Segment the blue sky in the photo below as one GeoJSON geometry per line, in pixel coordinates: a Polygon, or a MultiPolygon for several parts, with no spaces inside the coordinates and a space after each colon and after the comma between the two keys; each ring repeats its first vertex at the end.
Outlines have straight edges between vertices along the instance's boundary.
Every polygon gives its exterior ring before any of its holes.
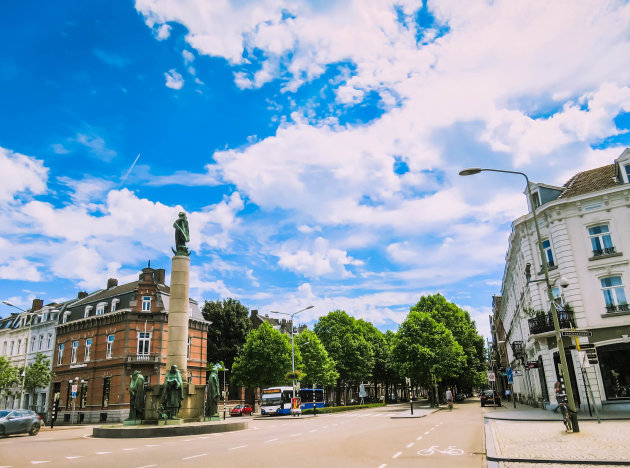
{"type": "MultiPolygon", "coordinates": [[[[486,335],[492,294],[499,294],[511,221],[526,212],[522,180],[492,173],[463,179],[456,174],[464,167],[481,166],[525,171],[534,181],[560,185],[578,171],[611,163],[630,143],[630,72],[621,57],[630,57],[630,5],[621,1],[550,2],[506,1],[469,1],[465,10],[458,1],[247,1],[139,0],[135,2],[69,1],[6,5],[0,23],[0,297],[26,309],[35,296],[47,302],[74,297],[78,291],[104,288],[108,277],[131,282],[149,259],[154,267],[170,268],[172,224],[180,209],[187,211],[192,233],[191,296],[201,301],[235,297],[252,310],[292,312],[314,304],[300,316],[306,324],[336,308],[371,321],[382,330],[395,329],[421,295],[439,292],[469,311],[486,335]]],[[[2,317],[12,311],[0,305],[2,317]]]]}

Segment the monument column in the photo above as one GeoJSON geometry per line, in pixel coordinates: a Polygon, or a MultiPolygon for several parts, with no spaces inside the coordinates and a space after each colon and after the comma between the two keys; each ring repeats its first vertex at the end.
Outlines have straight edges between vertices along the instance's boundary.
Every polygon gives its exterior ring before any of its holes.
{"type": "Polygon", "coordinates": [[[168,327],[167,356],[166,369],[170,369],[173,364],[177,365],[183,380],[186,381],[187,375],[187,358],[188,336],[189,310],[189,283],[190,259],[188,256],[175,254],[172,259],[172,263],[169,306],[168,313],[168,327]]]}

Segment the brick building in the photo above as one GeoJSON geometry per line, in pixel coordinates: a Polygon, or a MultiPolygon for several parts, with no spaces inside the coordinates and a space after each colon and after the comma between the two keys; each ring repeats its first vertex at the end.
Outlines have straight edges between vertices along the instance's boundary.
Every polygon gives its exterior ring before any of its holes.
{"type": "MultiPolygon", "coordinates": [[[[88,422],[121,421],[127,417],[129,409],[129,385],[131,376],[135,370],[139,370],[149,385],[160,384],[166,371],[168,324],[169,287],[165,285],[165,269],[152,269],[149,265],[141,271],[138,281],[121,285],[114,279],[108,279],[106,288],[89,294],[84,292],[79,293],[78,299],[65,309],[59,318],[53,363],[54,377],[51,390],[51,399],[59,399],[58,422],[88,422]],[[76,397],[72,396],[73,386],[76,390],[76,397]]],[[[207,333],[209,322],[204,320],[197,302],[191,299],[189,303],[188,375],[181,377],[196,385],[206,385],[207,333]]]]}

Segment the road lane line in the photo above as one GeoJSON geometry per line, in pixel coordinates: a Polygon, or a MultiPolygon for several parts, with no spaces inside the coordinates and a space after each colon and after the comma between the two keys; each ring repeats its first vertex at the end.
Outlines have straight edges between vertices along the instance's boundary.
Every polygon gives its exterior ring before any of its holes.
{"type": "Polygon", "coordinates": [[[156,464],[150,464],[152,465],[147,465],[139,467],[137,468],[151,468],[157,466],[156,464]]]}
{"type": "Polygon", "coordinates": [[[69,460],[74,459],[83,458],[83,456],[79,456],[81,455],[77,456],[66,456],[65,458],[69,460]]]}
{"type": "Polygon", "coordinates": [[[302,433],[296,433],[289,436],[290,437],[297,437],[302,435],[302,433]]]}
{"type": "Polygon", "coordinates": [[[316,429],[312,429],[314,430],[311,430],[308,432],[313,433],[319,431],[316,429]]]}
{"type": "Polygon", "coordinates": [[[159,444],[145,444],[145,447],[159,447],[159,444]]]}
{"type": "Polygon", "coordinates": [[[417,440],[418,441],[422,439],[424,437],[421,436],[417,437],[416,441],[417,440]]]}
{"type": "Polygon", "coordinates": [[[408,448],[409,448],[415,445],[414,444],[413,442],[409,444],[405,447],[408,448]]]}
{"type": "Polygon", "coordinates": [[[248,446],[246,445],[240,445],[242,446],[237,446],[229,448],[229,450],[234,450],[238,449],[245,448],[248,446]]]}
{"type": "Polygon", "coordinates": [[[41,461],[31,461],[31,464],[39,464],[48,463],[51,461],[49,460],[43,460],[41,461]]]}
{"type": "Polygon", "coordinates": [[[397,452],[396,454],[392,456],[393,459],[397,458],[403,453],[401,452],[397,452]]]}
{"type": "Polygon", "coordinates": [[[204,454],[200,454],[187,457],[182,458],[182,460],[186,460],[200,457],[207,456],[207,455],[205,452],[204,454]]]}
{"type": "Polygon", "coordinates": [[[268,443],[273,442],[279,440],[276,438],[272,439],[271,439],[264,442],[265,444],[268,443]]]}
{"type": "Polygon", "coordinates": [[[387,467],[387,464],[383,464],[378,467],[379,468],[383,468],[387,467]]]}
{"type": "Polygon", "coordinates": [[[110,454],[113,452],[105,451],[107,452],[95,452],[95,454],[99,455],[110,454]]]}
{"type": "Polygon", "coordinates": [[[429,431],[427,431],[423,434],[426,435],[427,435],[431,432],[429,431]]]}
{"type": "Polygon", "coordinates": [[[136,448],[123,448],[124,451],[131,451],[136,450],[136,448]]]}

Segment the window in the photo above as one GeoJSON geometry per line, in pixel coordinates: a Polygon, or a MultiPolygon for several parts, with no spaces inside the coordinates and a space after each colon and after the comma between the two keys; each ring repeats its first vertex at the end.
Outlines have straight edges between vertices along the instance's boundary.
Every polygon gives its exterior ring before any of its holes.
{"type": "Polygon", "coordinates": [[[538,208],[541,204],[540,201],[540,197],[538,192],[535,192],[531,194],[532,202],[534,208],[538,208]]]}
{"type": "Polygon", "coordinates": [[[547,239],[542,241],[542,245],[544,253],[545,258],[547,262],[548,267],[552,267],[555,265],[551,243],[549,239],[547,239]]]}
{"type": "Polygon", "coordinates": [[[31,352],[35,351],[36,341],[37,343],[37,337],[32,337],[31,348],[31,352]]]}
{"type": "Polygon", "coordinates": [[[142,299],[142,311],[150,311],[151,307],[151,297],[149,296],[143,296],[142,299]]]}
{"type": "Polygon", "coordinates": [[[86,408],[87,399],[88,383],[86,380],[82,380],[81,383],[79,398],[79,408],[86,408]]]}
{"type": "Polygon", "coordinates": [[[62,323],[66,323],[70,314],[70,312],[68,311],[66,312],[65,312],[63,316],[62,323]]]}
{"type": "Polygon", "coordinates": [[[602,291],[604,296],[606,307],[606,311],[609,312],[629,311],[626,296],[621,277],[619,276],[614,276],[601,279],[602,291]]]}
{"type": "Polygon", "coordinates": [[[608,225],[598,225],[600,226],[595,226],[588,229],[594,257],[615,253],[615,248],[613,245],[608,225]]]}
{"type": "Polygon", "coordinates": [[[38,348],[41,352],[43,345],[44,335],[40,335],[39,338],[39,344],[38,348]]]}
{"type": "Polygon", "coordinates": [[[564,299],[561,288],[559,287],[553,287],[552,290],[552,295],[557,309],[562,310],[564,309],[564,299]]]}
{"type": "Polygon", "coordinates": [[[60,344],[58,348],[58,356],[57,365],[61,365],[63,360],[64,346],[64,344],[60,344]]]}
{"type": "Polygon", "coordinates": [[[111,377],[105,377],[103,380],[103,390],[102,394],[103,394],[102,405],[103,409],[108,407],[109,398],[111,383],[111,377]]]}
{"type": "Polygon", "coordinates": [[[188,337],[187,348],[187,358],[190,359],[191,355],[191,350],[192,338],[190,337],[188,337]]]}
{"type": "Polygon", "coordinates": [[[6,353],[7,349],[7,343],[6,340],[3,344],[3,348],[1,349],[3,349],[2,354],[4,355],[8,354],[6,353]]]}
{"type": "Polygon", "coordinates": [[[77,361],[77,353],[79,341],[74,341],[72,342],[71,357],[71,363],[76,363],[77,361]]]}
{"type": "Polygon", "coordinates": [[[103,315],[107,304],[105,303],[99,303],[97,306],[96,311],[96,315],[103,315]]]}
{"type": "Polygon", "coordinates": [[[597,353],[599,360],[604,390],[607,400],[626,400],[626,404],[630,398],[630,344],[626,343],[620,343],[616,344],[596,347],[597,353]]]}
{"type": "Polygon", "coordinates": [[[89,317],[90,312],[93,308],[93,306],[86,306],[84,312],[84,318],[85,318],[89,317]]]}
{"type": "Polygon", "coordinates": [[[13,355],[14,351],[14,342],[12,341],[10,345],[10,351],[9,355],[13,355]]]}
{"type": "Polygon", "coordinates": [[[17,342],[17,353],[18,355],[21,354],[21,347],[22,341],[20,338],[17,342]]]}
{"type": "Polygon", "coordinates": [[[114,340],[114,335],[108,335],[107,337],[106,354],[106,358],[111,360],[112,356],[114,340]]]}
{"type": "Polygon", "coordinates": [[[85,348],[84,361],[88,362],[89,361],[90,361],[91,354],[91,350],[92,340],[91,338],[85,340],[85,348]]]}
{"type": "Polygon", "coordinates": [[[48,333],[47,338],[47,345],[46,349],[51,349],[52,343],[52,333],[48,333]]]}
{"type": "Polygon", "coordinates": [[[630,181],[630,164],[626,164],[624,167],[626,176],[626,180],[629,181],[630,181]]]}
{"type": "Polygon", "coordinates": [[[149,355],[150,351],[150,332],[139,332],[138,334],[138,338],[137,355],[149,355]]]}
{"type": "Polygon", "coordinates": [[[114,299],[113,298],[111,305],[111,312],[114,312],[116,310],[117,306],[117,305],[120,301],[120,299],[116,299],[118,298],[114,299]]]}
{"type": "Polygon", "coordinates": [[[72,406],[72,388],[73,382],[71,381],[69,381],[67,387],[67,388],[66,409],[70,409],[72,406]]]}

